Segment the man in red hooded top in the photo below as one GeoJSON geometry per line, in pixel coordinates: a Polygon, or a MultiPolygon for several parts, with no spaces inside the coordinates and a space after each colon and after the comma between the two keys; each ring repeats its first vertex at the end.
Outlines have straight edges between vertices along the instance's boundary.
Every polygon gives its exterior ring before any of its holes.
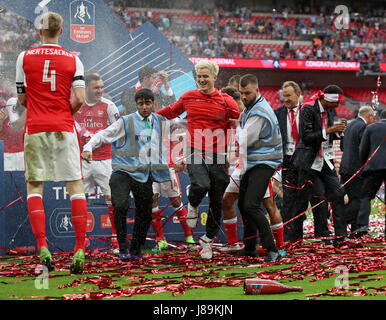
{"type": "Polygon", "coordinates": [[[187,221],[188,225],[194,229],[197,225],[199,214],[199,204],[208,192],[209,198],[209,210],[206,225],[206,234],[199,240],[202,248],[201,257],[207,259],[212,258],[212,242],[219,229],[221,216],[222,198],[229,181],[226,158],[227,146],[227,133],[232,119],[237,119],[240,114],[238,106],[232,97],[215,89],[215,82],[217,78],[219,67],[213,61],[203,60],[195,65],[196,79],[199,89],[191,90],[185,93],[174,103],[156,112],[172,120],[186,111],[187,125],[187,143],[188,147],[187,168],[191,182],[188,198],[189,199],[187,221]]]}

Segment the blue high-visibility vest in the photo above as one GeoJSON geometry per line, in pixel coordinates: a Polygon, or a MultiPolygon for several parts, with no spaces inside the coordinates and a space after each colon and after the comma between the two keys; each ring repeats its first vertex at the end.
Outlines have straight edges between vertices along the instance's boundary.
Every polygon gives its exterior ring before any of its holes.
{"type": "Polygon", "coordinates": [[[251,145],[247,147],[247,170],[259,164],[264,164],[276,169],[282,162],[283,158],[282,141],[280,129],[277,118],[271,107],[264,97],[261,96],[253,106],[248,110],[244,109],[241,120],[240,127],[244,128],[246,121],[252,117],[257,116],[265,118],[269,124],[269,129],[267,134],[251,145]]]}
{"type": "Polygon", "coordinates": [[[167,163],[167,150],[163,142],[163,132],[165,128],[165,118],[152,112],[153,125],[151,129],[145,127],[145,122],[139,117],[137,113],[133,113],[122,117],[124,122],[126,133],[126,137],[125,141],[116,141],[112,146],[112,167],[113,171],[122,171],[127,173],[134,179],[139,182],[143,183],[147,182],[150,176],[154,182],[164,182],[170,180],[169,167],[167,163]]]}

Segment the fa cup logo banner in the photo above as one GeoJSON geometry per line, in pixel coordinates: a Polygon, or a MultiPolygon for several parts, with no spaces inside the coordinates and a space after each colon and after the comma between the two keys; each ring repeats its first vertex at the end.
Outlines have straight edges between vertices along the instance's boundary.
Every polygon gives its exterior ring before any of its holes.
{"type": "Polygon", "coordinates": [[[95,38],[95,6],[92,2],[85,0],[75,0],[70,3],[70,19],[71,39],[77,42],[84,43],[92,42],[95,38]]]}

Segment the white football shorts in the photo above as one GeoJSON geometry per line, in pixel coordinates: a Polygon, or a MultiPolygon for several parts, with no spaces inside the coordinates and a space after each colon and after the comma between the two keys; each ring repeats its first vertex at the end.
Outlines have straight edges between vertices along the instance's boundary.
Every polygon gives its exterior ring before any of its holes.
{"type": "Polygon", "coordinates": [[[172,198],[177,197],[181,195],[181,191],[180,184],[179,180],[174,168],[173,167],[169,168],[171,181],[161,182],[163,183],[153,182],[152,188],[153,186],[153,192],[154,194],[158,194],[164,197],[172,198]]]}
{"type": "MultiPolygon", "coordinates": [[[[240,173],[241,173],[240,169],[234,169],[234,170],[231,175],[230,180],[230,182],[227,187],[225,191],[227,193],[239,193],[240,181],[240,173]]],[[[270,181],[267,188],[266,192],[264,196],[264,199],[273,196],[273,190],[271,181],[270,181]]]]}
{"type": "Polygon", "coordinates": [[[112,172],[112,168],[111,159],[104,160],[94,160],[89,163],[83,159],[82,163],[83,177],[83,182],[85,190],[85,193],[91,194],[95,194],[95,184],[99,185],[100,188],[104,195],[110,196],[111,192],[109,184],[110,177],[112,172]]]}
{"type": "Polygon", "coordinates": [[[76,130],[72,132],[66,132],[62,131],[52,132],[44,132],[31,134],[25,133],[24,142],[25,172],[26,181],[73,181],[82,179],[80,149],[76,130]]]}
{"type": "Polygon", "coordinates": [[[24,161],[24,153],[22,150],[21,152],[11,153],[4,153],[4,171],[23,171],[25,170],[24,161]]]}

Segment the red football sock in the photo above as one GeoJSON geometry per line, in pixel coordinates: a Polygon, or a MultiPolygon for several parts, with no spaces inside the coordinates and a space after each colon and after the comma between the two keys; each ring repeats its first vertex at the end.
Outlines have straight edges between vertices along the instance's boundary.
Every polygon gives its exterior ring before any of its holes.
{"type": "Polygon", "coordinates": [[[237,217],[234,218],[230,219],[228,219],[223,221],[227,234],[228,244],[235,244],[233,243],[237,242],[237,217]]]}
{"type": "Polygon", "coordinates": [[[185,238],[190,236],[192,235],[191,230],[187,224],[186,219],[187,215],[187,211],[181,202],[181,206],[179,208],[175,208],[175,210],[176,214],[179,219],[180,224],[184,232],[185,238]]]}
{"type": "Polygon", "coordinates": [[[257,246],[257,251],[259,256],[262,257],[260,256],[265,256],[267,254],[267,250],[261,247],[262,246],[257,246]]]}
{"type": "Polygon", "coordinates": [[[110,201],[106,201],[106,202],[108,206],[108,213],[112,229],[112,235],[115,236],[116,236],[116,230],[114,220],[114,215],[113,210],[114,212],[114,207],[112,206],[110,201]]]}
{"type": "Polygon", "coordinates": [[[284,245],[283,233],[284,229],[283,223],[278,223],[280,224],[271,225],[271,229],[276,242],[276,247],[279,249],[283,247],[284,245]]]}
{"type": "Polygon", "coordinates": [[[43,247],[49,248],[46,242],[45,225],[45,214],[42,199],[42,195],[38,194],[31,194],[27,196],[28,212],[29,218],[33,233],[37,241],[38,251],[43,247]]]}
{"type": "Polygon", "coordinates": [[[84,194],[76,194],[71,197],[71,209],[72,223],[74,228],[75,236],[76,243],[75,244],[74,253],[81,249],[85,252],[85,243],[87,227],[87,206],[85,196],[84,194]]]}
{"type": "Polygon", "coordinates": [[[157,241],[164,240],[164,236],[162,222],[162,218],[163,214],[162,210],[157,207],[152,209],[152,219],[151,224],[156,235],[156,237],[157,241]]]}

